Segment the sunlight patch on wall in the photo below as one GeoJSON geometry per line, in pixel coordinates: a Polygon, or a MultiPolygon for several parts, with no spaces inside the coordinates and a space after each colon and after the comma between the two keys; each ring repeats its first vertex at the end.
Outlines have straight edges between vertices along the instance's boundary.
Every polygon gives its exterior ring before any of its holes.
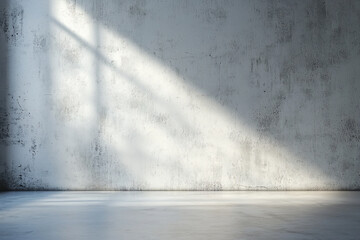
{"type": "Polygon", "coordinates": [[[57,185],[75,189],[119,189],[180,190],[184,189],[203,190],[295,189],[316,188],[323,185],[329,179],[310,166],[276,142],[248,127],[238,117],[181,76],[155,58],[147,53],[129,39],[117,32],[112,31],[77,6],[70,10],[65,1],[53,1],[50,23],[52,35],[51,53],[52,77],[52,99],[54,106],[50,114],[53,122],[56,141],[53,150],[56,161],[61,161],[62,168],[58,169],[64,178],[57,185]]]}
{"type": "MultiPolygon", "coordinates": [[[[73,15],[64,8],[63,1],[52,1],[49,21],[52,39],[51,44],[51,55],[49,56],[51,65],[51,79],[52,107],[50,111],[50,117],[53,133],[57,143],[52,146],[54,157],[61,167],[58,170],[61,176],[59,181],[54,184],[55,186],[60,185],[67,189],[71,189],[86,186],[92,181],[91,173],[84,168],[84,163],[91,145],[93,139],[97,131],[97,117],[96,101],[97,97],[95,64],[96,60],[96,56],[84,46],[84,44],[62,30],[53,26],[51,19],[56,18],[60,18],[63,24],[67,26],[78,38],[85,39],[88,45],[95,45],[93,21],[87,14],[80,9],[77,10],[77,14],[73,15]]],[[[88,166],[93,168],[96,166],[88,166]]]]}

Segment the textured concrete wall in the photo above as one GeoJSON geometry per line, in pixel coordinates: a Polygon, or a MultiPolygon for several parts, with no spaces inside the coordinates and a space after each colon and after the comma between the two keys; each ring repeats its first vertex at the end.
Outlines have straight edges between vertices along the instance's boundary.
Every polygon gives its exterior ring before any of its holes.
{"type": "Polygon", "coordinates": [[[2,4],[0,9],[1,93],[0,178],[2,188],[15,189],[118,189],[215,190],[360,189],[360,1],[149,1],[103,1],[67,0],[59,1],[17,0],[2,4]]]}

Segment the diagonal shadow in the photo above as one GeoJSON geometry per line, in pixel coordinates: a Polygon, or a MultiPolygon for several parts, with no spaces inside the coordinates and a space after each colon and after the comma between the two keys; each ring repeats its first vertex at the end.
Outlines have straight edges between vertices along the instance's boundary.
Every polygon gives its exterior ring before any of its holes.
{"type": "MultiPolygon", "coordinates": [[[[97,48],[99,41],[96,41],[95,46],[90,45],[87,41],[82,38],[56,19],[51,18],[51,23],[78,43],[88,51],[93,54],[95,61],[95,72],[94,85],[97,86],[95,95],[96,99],[94,104],[96,109],[95,111],[97,114],[95,126],[95,131],[90,129],[87,134],[92,136],[93,141],[89,143],[90,149],[86,149],[84,154],[81,157],[84,170],[89,172],[90,177],[84,189],[99,190],[137,190],[146,189],[146,178],[137,176],[137,184],[132,183],[134,177],[130,173],[135,169],[131,169],[123,163],[126,158],[123,153],[110,145],[104,144],[102,138],[104,134],[101,125],[104,112],[100,109],[103,108],[102,103],[103,94],[101,90],[101,80],[100,76],[103,68],[108,67],[120,77],[129,82],[141,91],[152,95],[152,100],[162,107],[167,109],[177,120],[184,128],[191,129],[190,123],[184,119],[176,109],[176,106],[166,105],[159,96],[150,89],[144,85],[135,77],[123,71],[108,60],[97,48]],[[111,176],[124,175],[123,182],[118,183],[113,186],[109,180],[104,182],[106,175],[111,176]],[[110,164],[104,164],[104,159],[110,160],[110,164]],[[117,161],[122,158],[122,162],[117,161]]],[[[139,142],[142,139],[138,139],[127,147],[131,152],[135,153],[142,163],[146,160],[151,162],[156,160],[144,153],[139,142]]],[[[163,162],[162,167],[170,171],[173,166],[163,162]]],[[[79,135],[83,134],[80,129],[74,128],[70,131],[77,133],[74,135],[79,135]]],[[[177,174],[185,177],[187,173],[185,171],[181,171],[177,174]]],[[[79,148],[74,151],[79,151],[82,147],[78,144],[73,148],[79,148]]],[[[131,132],[136,135],[137,129],[133,128],[131,132]]],[[[145,115],[144,112],[139,112],[136,114],[145,115]]],[[[137,164],[137,168],[142,168],[141,164],[137,164]]],[[[114,133],[117,129],[111,129],[114,133]]],[[[167,130],[166,128],[161,130],[167,130]]],[[[78,189],[76,186],[74,189],[78,189]]]]}
{"type": "MultiPolygon", "coordinates": [[[[83,186],[78,182],[82,171],[89,173],[89,189],[98,189],[110,182],[107,189],[164,189],[195,189],[199,190],[286,189],[358,189],[360,123],[357,116],[360,104],[357,95],[360,83],[357,79],[359,56],[359,26],[353,24],[358,18],[359,4],[351,0],[347,6],[336,1],[303,1],[299,2],[269,1],[155,2],[71,1],[51,3],[56,17],[49,15],[49,47],[45,41],[49,63],[44,68],[48,70],[48,90],[34,83],[33,90],[42,96],[42,91],[48,91],[50,98],[40,97],[33,102],[45,102],[36,109],[46,107],[42,117],[33,117],[33,123],[51,116],[44,134],[47,140],[54,141],[57,145],[44,143],[42,155],[32,159],[39,166],[57,171],[56,177],[47,175],[61,189],[65,186],[83,186]],[[74,55],[84,48],[85,58],[91,58],[88,65],[74,64],[88,60],[74,55]],[[83,166],[78,166],[79,173],[70,168],[78,156],[83,162],[83,166]],[[88,99],[75,97],[84,95],[80,87],[88,84],[88,99]],[[89,28],[92,35],[84,37],[84,31],[78,24],[85,19],[84,29],[89,28]],[[51,164],[46,161],[50,154],[57,155],[51,164]],[[72,41],[80,49],[76,49],[65,41],[72,41]],[[80,66],[85,67],[76,72],[71,71],[80,66]],[[157,182],[147,186],[147,180],[157,182]]],[[[6,57],[1,72],[7,77],[9,67],[6,57]]],[[[8,147],[2,144],[1,154],[7,154],[8,147]]],[[[5,156],[1,167],[7,170],[5,156]]],[[[9,121],[5,114],[1,121],[5,123],[9,121]]],[[[0,50],[7,53],[3,44],[0,50]]],[[[19,179],[13,179],[15,185],[19,179]]]]}
{"type": "MultiPolygon", "coordinates": [[[[355,2],[345,5],[340,2],[304,1],[292,4],[287,1],[271,2],[225,2],[217,1],[206,4],[202,2],[147,2],[143,1],[129,2],[106,2],[99,7],[92,1],[75,1],[71,4],[79,6],[106,28],[119,35],[124,36],[150,56],[171,69],[186,82],[229,111],[237,119],[257,133],[259,139],[268,139],[299,158],[298,164],[306,169],[313,169],[329,178],[327,188],[354,189],[359,188],[358,175],[359,164],[354,160],[358,158],[360,124],[356,114],[360,103],[356,95],[360,87],[360,83],[356,79],[359,71],[353,65],[359,62],[359,54],[351,49],[360,47],[355,43],[360,34],[359,26],[352,24],[357,18],[359,4],[355,2]],[[331,22],[332,16],[335,20],[336,29],[331,22]]],[[[261,145],[253,141],[250,147],[254,153],[261,145]]],[[[261,156],[261,161],[267,161],[266,156],[261,156]]]]}

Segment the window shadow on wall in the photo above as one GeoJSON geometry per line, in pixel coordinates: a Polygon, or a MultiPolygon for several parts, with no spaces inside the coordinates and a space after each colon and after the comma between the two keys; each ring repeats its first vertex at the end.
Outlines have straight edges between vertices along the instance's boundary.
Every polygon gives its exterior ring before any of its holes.
{"type": "MultiPolygon", "coordinates": [[[[357,24],[359,4],[353,1],[344,6],[340,1],[262,2],[258,1],[168,2],[133,1],[123,2],[71,1],[55,2],[48,16],[50,35],[44,38],[48,56],[38,63],[39,71],[48,68],[47,88],[36,82],[29,94],[40,107],[29,107],[29,111],[40,110],[44,116],[32,118],[33,129],[37,122],[47,126],[34,134],[34,140],[40,140],[41,151],[32,154],[32,139],[27,136],[23,153],[33,158],[33,162],[42,167],[44,176],[39,175],[38,179],[52,180],[51,187],[90,189],[158,189],[196,190],[357,189],[359,185],[358,171],[360,167],[359,154],[360,136],[358,82],[359,44],[360,28],[357,24]],[[50,155],[55,155],[51,163],[47,161],[50,155]]],[[[6,58],[2,69],[5,77],[9,68],[6,58]]],[[[13,173],[16,185],[22,180],[13,173]]],[[[47,184],[31,180],[35,186],[47,184]]],[[[6,116],[4,122],[10,123],[6,116]]]]}
{"type": "MultiPolygon", "coordinates": [[[[287,159],[310,173],[315,180],[317,174],[328,177],[328,186],[343,189],[355,189],[359,188],[358,173],[360,123],[356,115],[359,111],[359,101],[356,95],[360,88],[356,65],[359,61],[359,47],[356,42],[360,35],[359,26],[355,24],[359,4],[353,2],[346,6],[338,2],[306,1],[295,5],[285,1],[276,3],[272,2],[210,2],[155,3],[143,1],[129,2],[105,2],[100,5],[90,1],[73,1],[71,6],[78,6],[84,10],[105,28],[129,40],[146,54],[174,72],[178,77],[222,108],[257,135],[253,140],[242,139],[241,132],[231,132],[233,140],[239,148],[248,144],[250,155],[241,157],[243,161],[254,161],[254,165],[248,171],[253,171],[262,164],[270,164],[266,155],[253,157],[262,147],[261,141],[265,140],[285,150],[297,157],[287,159]],[[341,182],[347,182],[347,185],[337,185],[341,182]]],[[[113,63],[104,61],[106,65],[111,67],[113,63]]],[[[130,60],[130,64],[140,64],[135,61],[130,60]]]]}

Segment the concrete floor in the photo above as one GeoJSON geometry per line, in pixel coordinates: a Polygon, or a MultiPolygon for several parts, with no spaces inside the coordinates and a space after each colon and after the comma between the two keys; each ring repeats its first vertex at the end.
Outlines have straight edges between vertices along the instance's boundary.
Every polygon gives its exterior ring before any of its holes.
{"type": "Polygon", "coordinates": [[[0,194],[0,239],[103,239],[260,239],[360,239],[360,192],[6,192],[0,194]]]}

